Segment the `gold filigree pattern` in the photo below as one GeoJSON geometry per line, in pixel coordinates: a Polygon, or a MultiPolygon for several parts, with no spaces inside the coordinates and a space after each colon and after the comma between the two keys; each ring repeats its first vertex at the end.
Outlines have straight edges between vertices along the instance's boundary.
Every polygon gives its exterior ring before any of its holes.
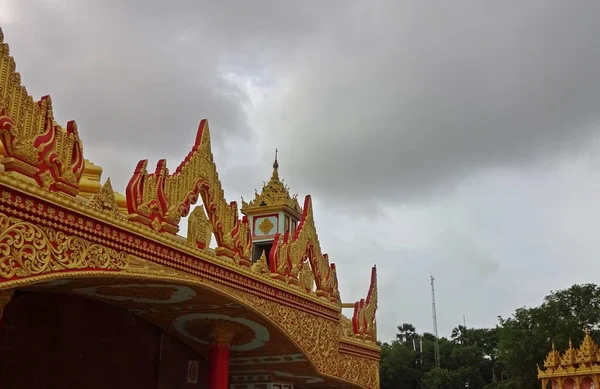
{"type": "Polygon", "coordinates": [[[8,279],[15,277],[25,277],[63,270],[86,269],[124,270],[128,267],[129,258],[128,254],[114,250],[98,244],[93,243],[76,236],[68,236],[61,232],[48,227],[44,227],[0,213],[0,277],[8,279]]]}
{"type": "Polygon", "coordinates": [[[299,285],[302,289],[308,293],[310,293],[313,291],[314,281],[314,274],[308,262],[304,262],[302,265],[299,278],[299,285]]]}
{"type": "Polygon", "coordinates": [[[203,206],[196,206],[188,218],[187,240],[189,244],[203,250],[207,249],[209,247],[212,235],[212,226],[205,213],[203,206]]]}
{"type": "Polygon", "coordinates": [[[376,360],[355,356],[340,353],[338,341],[343,324],[335,322],[252,295],[240,293],[236,290],[230,288],[229,291],[279,325],[292,340],[298,344],[320,373],[344,379],[371,389],[379,389],[379,362],[376,360]]]}
{"type": "Polygon", "coordinates": [[[267,235],[273,229],[274,225],[269,218],[264,218],[262,222],[258,225],[259,230],[264,234],[262,235],[267,235]]]}
{"type": "Polygon", "coordinates": [[[99,211],[108,213],[116,217],[123,218],[123,214],[120,212],[111,183],[110,178],[108,178],[105,183],[97,193],[93,195],[88,204],[91,208],[99,211]]]}
{"type": "Polygon", "coordinates": [[[365,387],[374,389],[380,387],[379,372],[379,364],[376,360],[367,359],[348,354],[340,353],[339,366],[340,378],[347,380],[347,381],[359,383],[365,387]]]}
{"type": "Polygon", "coordinates": [[[252,266],[252,270],[254,273],[261,274],[267,274],[269,273],[269,269],[264,249],[259,258],[252,266]]]}
{"type": "Polygon", "coordinates": [[[343,337],[350,338],[354,337],[352,322],[350,319],[343,315],[341,315],[340,326],[340,336],[343,337]]]}
{"type": "Polygon", "coordinates": [[[245,294],[238,294],[242,299],[248,303],[255,309],[261,312],[271,320],[276,323],[286,332],[288,336],[298,344],[312,361],[317,369],[324,374],[337,375],[338,323],[285,306],[256,296],[245,294]]]}
{"type": "Polygon", "coordinates": [[[20,174],[33,179],[40,185],[50,190],[63,192],[75,196],[79,190],[79,182],[83,173],[84,165],[83,150],[76,123],[70,120],[64,128],[55,123],[50,96],[43,97],[36,103],[21,84],[21,77],[16,71],[15,60],[10,56],[8,44],[4,43],[4,36],[0,28],[0,140],[4,147],[4,157],[2,161],[5,171],[20,174]]]}

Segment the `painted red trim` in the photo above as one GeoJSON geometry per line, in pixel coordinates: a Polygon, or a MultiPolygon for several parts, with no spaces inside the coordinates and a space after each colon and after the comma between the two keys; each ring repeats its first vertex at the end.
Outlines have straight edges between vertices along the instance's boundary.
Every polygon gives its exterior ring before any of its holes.
{"type": "MultiPolygon", "coordinates": [[[[366,298],[355,302],[354,311],[352,319],[352,324],[354,333],[359,334],[360,332],[360,312],[365,306],[369,304],[376,290],[377,275],[376,266],[373,266],[371,274],[371,279],[369,289],[366,298]]],[[[368,323],[361,323],[365,325],[368,323]]]]}

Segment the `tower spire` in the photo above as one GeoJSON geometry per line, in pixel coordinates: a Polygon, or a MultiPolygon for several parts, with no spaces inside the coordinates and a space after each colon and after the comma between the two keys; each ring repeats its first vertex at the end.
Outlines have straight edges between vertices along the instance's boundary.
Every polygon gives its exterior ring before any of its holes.
{"type": "Polygon", "coordinates": [[[276,147],[275,152],[275,157],[273,165],[273,172],[272,176],[275,178],[278,178],[278,169],[279,165],[278,160],[278,150],[276,147]]]}

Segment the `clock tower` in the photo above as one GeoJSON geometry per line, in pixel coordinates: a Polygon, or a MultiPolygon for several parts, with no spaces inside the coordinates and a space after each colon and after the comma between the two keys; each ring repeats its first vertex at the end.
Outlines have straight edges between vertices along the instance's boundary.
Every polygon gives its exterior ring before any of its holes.
{"type": "Polygon", "coordinates": [[[279,167],[276,149],[272,175],[269,181],[263,185],[261,192],[255,191],[255,198],[248,203],[242,200],[242,205],[241,212],[248,217],[250,223],[253,242],[252,261],[254,263],[261,259],[263,252],[265,255],[264,259],[268,260],[271,248],[275,237],[278,233],[283,236],[287,234],[294,234],[302,215],[302,209],[299,204],[297,199],[297,195],[290,196],[289,189],[279,177],[279,167]]]}

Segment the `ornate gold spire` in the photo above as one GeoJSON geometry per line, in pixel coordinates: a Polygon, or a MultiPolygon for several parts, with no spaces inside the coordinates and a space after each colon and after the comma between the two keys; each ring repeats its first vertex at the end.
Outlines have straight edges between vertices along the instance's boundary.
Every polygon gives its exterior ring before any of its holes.
{"type": "Polygon", "coordinates": [[[561,366],[573,366],[576,362],[576,357],[577,351],[573,346],[571,339],[569,339],[569,344],[567,350],[565,350],[564,354],[561,360],[561,366]]]}
{"type": "Polygon", "coordinates": [[[580,364],[589,364],[597,361],[598,355],[598,348],[591,336],[589,332],[589,329],[586,325],[585,335],[583,340],[577,352],[576,358],[576,362],[580,364]]]}
{"type": "Polygon", "coordinates": [[[248,203],[242,200],[242,212],[251,212],[259,209],[263,207],[288,207],[301,214],[302,210],[297,199],[297,195],[291,196],[288,188],[279,177],[278,171],[279,165],[277,157],[278,151],[276,148],[272,175],[269,181],[264,185],[260,194],[255,190],[255,198],[248,203]]]}
{"type": "Polygon", "coordinates": [[[555,368],[559,366],[560,364],[561,357],[561,353],[556,350],[554,340],[552,343],[552,349],[547,356],[544,363],[544,367],[549,368],[555,368]]]}

